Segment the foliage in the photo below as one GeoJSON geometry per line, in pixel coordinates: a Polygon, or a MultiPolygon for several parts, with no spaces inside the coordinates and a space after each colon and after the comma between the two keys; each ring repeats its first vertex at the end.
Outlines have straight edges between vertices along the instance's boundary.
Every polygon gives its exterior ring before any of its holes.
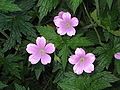
{"type": "Polygon", "coordinates": [[[0,89],[3,90],[120,90],[120,61],[115,59],[114,56],[115,53],[120,52],[120,0],[0,0],[0,89]],[[55,44],[56,51],[51,55],[52,59],[51,63],[45,66],[38,62],[36,65],[31,65],[28,60],[28,54],[26,51],[26,47],[28,43],[34,43],[36,38],[41,36],[44,36],[48,42],[55,44]],[[90,52],[95,54],[96,58],[94,65],[96,69],[90,74],[84,73],[80,75],[73,74],[73,65],[70,65],[68,61],[69,56],[74,53],[76,48],[84,48],[86,52],[90,52]],[[77,17],[79,20],[79,26],[75,27],[76,31],[76,35],[70,37],[66,35],[61,36],[57,33],[56,28],[53,22],[54,17],[60,12],[58,11],[65,11],[70,12],[73,17],[77,17]]]}
{"type": "Polygon", "coordinates": [[[97,73],[92,76],[88,75],[84,75],[84,76],[82,75],[81,77],[77,76],[74,74],[70,72],[66,73],[65,72],[65,77],[59,81],[58,85],[64,90],[99,90],[103,89],[107,87],[109,87],[112,85],[109,83],[112,83],[118,80],[118,78],[117,78],[109,72],[104,71],[104,72],[97,73]]]}

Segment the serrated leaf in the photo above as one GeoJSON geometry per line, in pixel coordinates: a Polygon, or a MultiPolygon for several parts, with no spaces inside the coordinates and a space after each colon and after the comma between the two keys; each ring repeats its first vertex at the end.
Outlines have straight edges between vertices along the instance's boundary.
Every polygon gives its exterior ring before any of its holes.
{"type": "Polygon", "coordinates": [[[24,11],[26,11],[30,9],[34,6],[36,0],[20,0],[18,3],[19,7],[24,11]]]}
{"type": "Polygon", "coordinates": [[[92,78],[93,81],[99,79],[112,83],[118,81],[120,79],[116,77],[112,74],[110,73],[112,72],[104,71],[102,72],[100,72],[93,75],[92,78]]]}
{"type": "Polygon", "coordinates": [[[91,90],[100,90],[104,89],[108,87],[112,87],[111,86],[109,82],[105,82],[104,80],[98,79],[92,83],[91,86],[91,90]]]}
{"type": "Polygon", "coordinates": [[[1,13],[0,14],[0,30],[5,30],[3,29],[7,27],[7,23],[10,19],[9,20],[10,17],[1,13]]]}
{"type": "Polygon", "coordinates": [[[109,72],[105,72],[107,71],[103,72],[102,72],[94,74],[90,77],[91,76],[85,75],[78,76],[71,72],[65,73],[64,77],[58,82],[58,84],[62,89],[63,90],[101,90],[111,86],[111,84],[109,84],[119,80],[118,78],[113,75],[109,72]]]}
{"type": "Polygon", "coordinates": [[[95,9],[91,14],[91,16],[96,23],[99,24],[100,24],[100,22],[97,15],[97,10],[95,9]]]}
{"type": "Polygon", "coordinates": [[[111,87],[111,86],[110,82],[111,83],[118,81],[119,79],[109,72],[104,71],[104,72],[97,73],[90,78],[92,79],[91,83],[92,81],[91,86],[91,90],[98,90],[105,89],[107,87],[111,87]]]}
{"type": "Polygon", "coordinates": [[[86,83],[88,83],[90,82],[87,82],[87,78],[82,77],[84,76],[78,77],[74,74],[70,72],[69,72],[64,74],[66,75],[60,80],[58,84],[62,89],[63,90],[87,90],[87,85],[85,88],[86,83]]]}
{"type": "Polygon", "coordinates": [[[68,47],[66,46],[68,45],[64,45],[62,49],[60,50],[59,55],[61,57],[61,61],[64,71],[66,67],[66,66],[68,59],[67,61],[69,53],[70,52],[68,47]]]}
{"type": "Polygon", "coordinates": [[[113,54],[114,54],[111,49],[108,50],[106,50],[106,52],[102,54],[97,58],[98,64],[98,66],[96,68],[97,71],[101,71],[104,70],[105,66],[107,70],[112,60],[113,54]]]}
{"type": "Polygon", "coordinates": [[[61,69],[62,71],[61,67],[62,69],[60,62],[54,62],[54,66],[53,67],[52,72],[55,72],[61,69]]]}
{"type": "Polygon", "coordinates": [[[45,37],[49,42],[54,43],[57,48],[62,42],[62,38],[56,33],[54,28],[50,26],[38,26],[37,29],[40,34],[41,35],[45,37]]]}
{"type": "Polygon", "coordinates": [[[83,1],[84,0],[67,0],[68,5],[75,14],[76,10],[78,7],[83,1]]]}
{"type": "Polygon", "coordinates": [[[42,65],[38,64],[37,64],[34,69],[37,81],[38,80],[39,80],[40,75],[43,70],[44,72],[44,67],[42,65]]]}
{"type": "Polygon", "coordinates": [[[10,73],[10,75],[14,76],[20,79],[21,79],[20,73],[21,67],[20,68],[20,63],[19,62],[24,58],[20,58],[22,57],[15,55],[17,56],[13,55],[7,55],[9,56],[5,57],[4,64],[4,69],[6,73],[10,73]]]}
{"type": "Polygon", "coordinates": [[[57,73],[53,82],[54,83],[56,83],[61,80],[63,75],[63,71],[61,70],[59,71],[57,72],[59,73],[57,73]]]}
{"type": "Polygon", "coordinates": [[[105,52],[103,51],[105,50],[104,47],[98,47],[92,52],[99,55],[105,52]]]}
{"type": "Polygon", "coordinates": [[[113,55],[114,54],[113,45],[111,44],[108,44],[104,45],[102,47],[98,47],[93,51],[94,53],[99,55],[97,59],[96,58],[97,64],[96,71],[100,72],[100,71],[104,70],[104,68],[108,69],[109,66],[112,61],[113,55]]]}
{"type": "Polygon", "coordinates": [[[12,12],[17,11],[21,11],[21,9],[15,4],[11,1],[7,0],[0,0],[0,11],[9,12],[7,11],[12,12]]]}
{"type": "Polygon", "coordinates": [[[15,90],[25,90],[27,89],[23,86],[15,83],[14,86],[15,84],[15,90]]]}
{"type": "Polygon", "coordinates": [[[72,38],[68,41],[68,46],[69,46],[73,49],[78,48],[76,47],[81,47],[85,46],[83,47],[87,46],[91,46],[95,44],[89,39],[90,38],[79,36],[79,35],[72,38]]]}
{"type": "Polygon", "coordinates": [[[8,85],[5,84],[0,81],[0,89],[2,89],[8,86],[8,85]]]}
{"type": "MultiPolygon", "coordinates": [[[[6,29],[10,31],[10,35],[4,44],[3,52],[7,52],[5,51],[9,50],[16,45],[16,43],[22,44],[21,43],[22,38],[21,40],[22,36],[23,35],[24,35],[28,38],[31,37],[32,38],[36,38],[36,33],[34,29],[33,30],[33,25],[27,21],[26,16],[15,16],[17,17],[7,16],[9,17],[6,23],[5,22],[5,27],[1,28],[4,29],[6,29]]],[[[6,14],[5,16],[7,17],[6,14]]]]}
{"type": "Polygon", "coordinates": [[[41,21],[42,20],[44,16],[46,16],[48,12],[49,12],[53,9],[55,9],[59,1],[60,0],[39,0],[37,4],[37,5],[39,8],[38,13],[39,11],[39,20],[41,21]]]}

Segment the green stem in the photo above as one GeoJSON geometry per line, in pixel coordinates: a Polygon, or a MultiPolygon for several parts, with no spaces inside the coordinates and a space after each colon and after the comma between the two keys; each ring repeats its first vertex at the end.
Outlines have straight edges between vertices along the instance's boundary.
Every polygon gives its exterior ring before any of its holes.
{"type": "Polygon", "coordinates": [[[95,0],[97,12],[97,15],[100,16],[99,11],[100,13],[99,6],[99,0],[95,0]]]}
{"type": "Polygon", "coordinates": [[[4,31],[0,31],[8,40],[9,37],[4,31]]]}
{"type": "Polygon", "coordinates": [[[94,29],[98,38],[99,44],[102,45],[101,39],[99,34],[97,30],[93,21],[92,20],[92,19],[89,14],[83,1],[83,5],[88,18],[89,18],[90,21],[93,26],[94,29]]]}

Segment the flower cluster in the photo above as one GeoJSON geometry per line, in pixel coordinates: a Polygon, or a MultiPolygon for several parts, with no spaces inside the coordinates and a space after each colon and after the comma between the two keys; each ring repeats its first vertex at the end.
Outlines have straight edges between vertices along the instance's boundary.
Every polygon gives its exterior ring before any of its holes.
{"type": "MultiPolygon", "coordinates": [[[[42,36],[43,37],[38,37],[36,40],[36,44],[31,43],[27,45],[26,51],[30,54],[32,54],[29,57],[29,62],[30,60],[31,64],[35,64],[39,62],[39,61],[44,65],[46,65],[51,62],[51,58],[49,54],[50,54],[54,53],[55,49],[55,48],[54,44],[50,43],[46,43],[46,39],[42,36]]],[[[86,53],[82,48],[77,48],[75,52],[75,55],[71,55],[69,59],[68,58],[69,63],[73,64],[74,65],[73,69],[74,73],[78,74],[82,74],[84,70],[87,73],[92,73],[90,72],[94,71],[94,66],[93,64],[95,60],[96,59],[94,54],[90,53],[86,53]]],[[[65,12],[61,11],[62,12],[59,12],[58,16],[55,16],[53,21],[54,21],[55,24],[57,29],[57,33],[61,35],[63,35],[68,34],[66,35],[71,36],[75,35],[76,31],[74,27],[76,27],[77,26],[79,22],[77,18],[75,17],[71,17],[71,14],[69,12],[65,12]]]]}

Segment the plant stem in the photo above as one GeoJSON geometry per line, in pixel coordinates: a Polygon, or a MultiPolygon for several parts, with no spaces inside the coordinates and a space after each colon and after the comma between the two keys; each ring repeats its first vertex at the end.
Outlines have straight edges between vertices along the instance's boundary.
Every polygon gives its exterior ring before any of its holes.
{"type": "Polygon", "coordinates": [[[8,40],[9,37],[4,31],[0,31],[8,40]]]}
{"type": "Polygon", "coordinates": [[[99,0],[95,0],[97,12],[97,15],[100,16],[99,11],[100,13],[99,6],[99,0]]]}
{"type": "Polygon", "coordinates": [[[94,29],[98,38],[99,44],[102,45],[101,39],[99,34],[97,30],[93,21],[92,20],[92,19],[89,14],[83,1],[83,5],[88,18],[89,18],[90,21],[93,26],[94,29]]]}

